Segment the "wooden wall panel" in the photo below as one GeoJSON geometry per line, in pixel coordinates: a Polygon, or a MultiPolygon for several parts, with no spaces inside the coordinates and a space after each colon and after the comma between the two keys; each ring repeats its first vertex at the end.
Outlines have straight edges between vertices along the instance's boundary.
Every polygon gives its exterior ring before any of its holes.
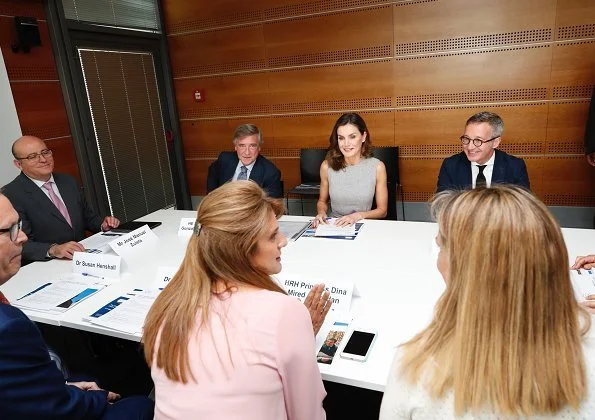
{"type": "Polygon", "coordinates": [[[551,83],[553,87],[581,86],[586,85],[592,86],[595,85],[595,39],[591,40],[577,41],[566,41],[556,45],[553,52],[552,65],[551,83]]]}
{"type": "Polygon", "coordinates": [[[243,74],[224,78],[208,78],[175,80],[174,87],[179,115],[181,119],[194,118],[233,117],[239,115],[251,115],[266,114],[268,110],[267,104],[269,100],[268,85],[268,76],[264,74],[243,74]],[[204,89],[205,102],[195,102],[193,92],[197,89],[204,89]]]}
{"type": "MultiPolygon", "coordinates": [[[[420,43],[438,40],[445,40],[471,43],[467,45],[483,46],[496,45],[506,41],[506,36],[496,36],[496,34],[509,34],[518,37],[541,37],[549,31],[554,24],[556,13],[556,0],[500,0],[496,2],[484,2],[479,6],[477,0],[438,0],[440,1],[394,7],[394,32],[397,45],[402,44],[417,44],[416,47],[421,47],[420,43]],[[545,33],[521,33],[525,31],[534,31],[545,29],[545,33]],[[464,40],[469,37],[477,38],[464,40]]],[[[443,41],[439,43],[423,44],[425,48],[448,44],[443,41]]]]}
{"type": "Polygon", "coordinates": [[[237,124],[256,121],[265,131],[264,153],[282,168],[286,189],[299,182],[299,148],[304,147],[326,147],[333,123],[342,112],[357,111],[364,115],[375,145],[398,145],[401,149],[400,171],[406,201],[425,201],[434,193],[439,166],[444,158],[462,149],[458,140],[468,116],[484,109],[499,113],[504,119],[505,129],[501,149],[525,158],[534,191],[550,205],[595,205],[595,195],[589,189],[595,181],[595,171],[584,162],[582,143],[587,110],[595,80],[595,3],[590,0],[503,0],[496,2],[478,2],[474,0],[367,0],[335,0],[328,2],[313,0],[259,0],[252,2],[225,0],[220,2],[169,0],[164,5],[178,105],[189,172],[195,168],[200,174],[191,174],[191,191],[203,191],[205,168],[220,150],[233,150],[226,142],[237,124]],[[193,89],[205,89],[205,103],[193,102],[193,89]]]}
{"type": "Polygon", "coordinates": [[[582,0],[565,0],[557,2],[556,27],[556,39],[580,38],[595,34],[595,24],[592,17],[595,15],[595,2],[582,0]]]}
{"type": "Polygon", "coordinates": [[[295,157],[299,156],[299,148],[322,148],[328,146],[330,134],[332,127],[340,114],[323,114],[301,115],[277,117],[272,119],[273,128],[275,135],[278,140],[277,145],[279,149],[284,149],[291,150],[295,157]]]}
{"type": "Polygon", "coordinates": [[[174,77],[183,77],[191,75],[203,75],[255,69],[261,69],[265,67],[265,55],[262,47],[263,41],[263,34],[262,25],[254,26],[240,27],[210,32],[201,32],[182,37],[174,37],[170,39],[169,48],[172,60],[182,64],[173,69],[174,77]]]}
{"type": "MultiPolygon", "coordinates": [[[[394,76],[395,84],[394,97],[415,96],[443,93],[475,92],[511,90],[539,88],[547,86],[550,77],[551,47],[546,45],[510,48],[488,51],[461,52],[407,59],[396,59],[394,76]]],[[[484,99],[480,97],[478,102],[490,101],[490,96],[484,99]]],[[[507,97],[496,98],[500,101],[505,101],[507,97]]],[[[520,99],[538,99],[529,97],[520,99]]]]}
{"type": "Polygon", "coordinates": [[[67,116],[48,31],[42,0],[0,0],[0,44],[22,132],[42,138],[54,150],[56,171],[71,174],[80,181],[80,175],[70,132],[67,116]],[[14,16],[31,16],[37,18],[42,46],[32,48],[29,54],[21,52],[13,53],[10,48],[15,39],[14,30],[14,16]]]}
{"type": "Polygon", "coordinates": [[[339,65],[311,68],[307,68],[289,71],[275,71],[270,73],[269,87],[271,103],[275,104],[312,102],[345,99],[388,97],[392,96],[392,66],[389,60],[377,62],[348,65],[339,65]]]}
{"type": "Polygon", "coordinates": [[[327,52],[327,61],[333,61],[332,56],[328,56],[328,52],[344,52],[338,55],[343,61],[352,60],[363,57],[379,57],[384,50],[387,56],[391,56],[391,49],[393,41],[392,7],[386,6],[379,8],[306,18],[270,23],[264,26],[267,56],[276,66],[291,65],[298,60],[279,60],[283,58],[297,56],[303,59],[315,60],[327,52]]]}
{"type": "Polygon", "coordinates": [[[546,141],[547,153],[562,153],[581,154],[584,149],[583,142],[589,107],[589,100],[578,100],[574,101],[554,102],[549,105],[549,111],[547,125],[547,136],[546,141]]]}

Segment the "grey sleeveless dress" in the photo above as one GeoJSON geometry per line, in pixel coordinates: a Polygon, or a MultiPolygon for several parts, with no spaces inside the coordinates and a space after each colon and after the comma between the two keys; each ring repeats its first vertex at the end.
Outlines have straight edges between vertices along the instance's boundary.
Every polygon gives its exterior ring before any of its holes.
{"type": "Polygon", "coordinates": [[[376,178],[376,170],[379,160],[372,157],[370,158],[362,159],[358,164],[336,171],[329,167],[328,172],[329,191],[331,210],[330,217],[339,217],[357,212],[370,210],[375,192],[376,178]]]}

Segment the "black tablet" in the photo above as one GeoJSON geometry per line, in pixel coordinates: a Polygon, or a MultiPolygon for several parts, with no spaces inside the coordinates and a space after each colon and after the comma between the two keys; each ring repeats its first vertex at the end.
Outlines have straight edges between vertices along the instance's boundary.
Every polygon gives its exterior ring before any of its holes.
{"type": "Polygon", "coordinates": [[[162,222],[140,221],[129,221],[122,224],[115,228],[110,230],[116,232],[129,232],[137,229],[147,224],[149,228],[152,229],[162,224],[162,222]]]}

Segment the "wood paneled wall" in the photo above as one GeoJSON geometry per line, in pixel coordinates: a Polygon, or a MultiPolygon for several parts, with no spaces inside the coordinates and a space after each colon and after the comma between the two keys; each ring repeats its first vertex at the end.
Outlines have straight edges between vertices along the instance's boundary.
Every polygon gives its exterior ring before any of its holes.
{"type": "Polygon", "coordinates": [[[458,139],[469,116],[483,109],[499,113],[506,123],[501,149],[525,158],[533,190],[549,205],[595,206],[595,168],[589,167],[583,156],[583,138],[591,92],[595,84],[595,2],[591,0],[501,0],[493,3],[474,0],[413,0],[409,1],[357,0],[234,0],[163,0],[163,5],[191,194],[205,194],[207,168],[221,150],[232,150],[231,137],[235,126],[249,121],[261,127],[265,139],[263,154],[272,159],[282,171],[286,189],[299,183],[299,149],[303,147],[326,147],[333,123],[342,112],[357,110],[365,117],[374,144],[400,146],[400,172],[406,201],[426,201],[435,190],[438,171],[443,158],[462,150],[458,139]],[[205,102],[194,102],[193,90],[204,89],[205,102]]]}
{"type": "MultiPolygon", "coordinates": [[[[80,180],[79,170],[72,141],[69,125],[48,30],[43,4],[41,0],[0,0],[0,44],[22,132],[24,134],[37,136],[46,141],[47,145],[54,151],[56,171],[70,174],[80,180]],[[30,53],[26,54],[22,52],[15,53],[11,52],[11,44],[15,41],[14,16],[28,16],[37,18],[42,45],[31,49],[30,53]]],[[[10,154],[10,150],[2,150],[2,154],[10,154]]]]}

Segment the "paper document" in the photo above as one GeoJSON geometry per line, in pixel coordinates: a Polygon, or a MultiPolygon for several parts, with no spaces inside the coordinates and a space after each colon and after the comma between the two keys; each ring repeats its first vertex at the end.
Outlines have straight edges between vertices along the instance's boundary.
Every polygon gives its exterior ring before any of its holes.
{"type": "Polygon", "coordinates": [[[95,293],[106,286],[93,281],[83,280],[64,280],[51,283],[47,283],[13,302],[13,305],[21,308],[58,313],[64,312],[95,293]]]}
{"type": "Polygon", "coordinates": [[[576,297],[579,302],[586,300],[588,296],[595,295],[595,270],[591,269],[579,269],[577,270],[571,270],[571,279],[575,294],[576,297]]]}
{"type": "Polygon", "coordinates": [[[339,227],[335,225],[336,219],[333,218],[328,220],[328,224],[319,224],[316,229],[315,236],[320,237],[345,236],[355,236],[356,232],[355,224],[349,226],[339,227]]]}
{"type": "Polygon", "coordinates": [[[133,296],[142,291],[141,289],[135,289],[125,295],[120,296],[114,299],[108,303],[104,305],[89,316],[83,317],[83,321],[89,322],[93,319],[99,318],[112,310],[123,302],[129,300],[133,296]]]}
{"type": "Polygon", "coordinates": [[[159,292],[157,291],[145,291],[137,294],[124,301],[100,317],[90,319],[91,323],[115,330],[133,334],[138,334],[142,333],[145,319],[148,312],[159,292]]]}

